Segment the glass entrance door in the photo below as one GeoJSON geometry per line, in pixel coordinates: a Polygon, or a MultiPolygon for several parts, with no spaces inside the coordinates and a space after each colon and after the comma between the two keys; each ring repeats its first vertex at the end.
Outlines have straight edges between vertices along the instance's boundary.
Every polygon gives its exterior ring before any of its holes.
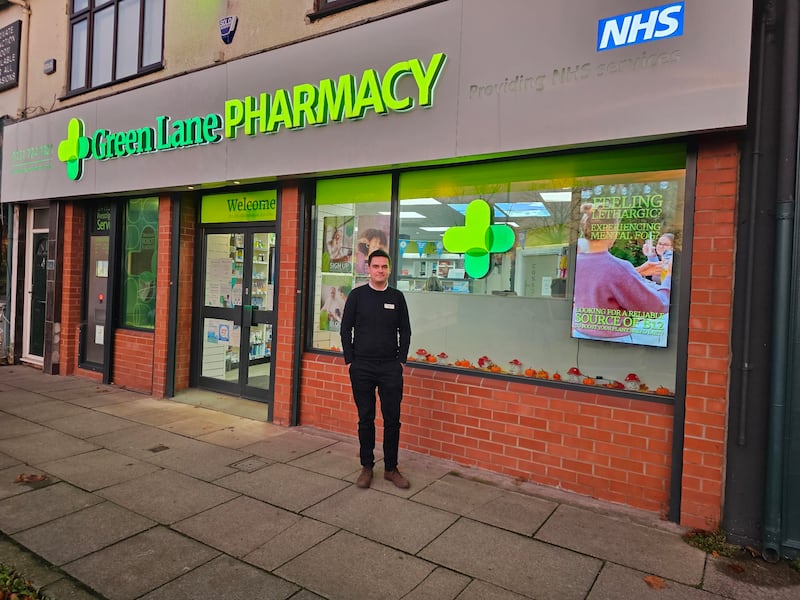
{"type": "Polygon", "coordinates": [[[272,395],[272,343],[275,323],[274,300],[275,232],[270,228],[253,228],[205,232],[202,283],[203,295],[201,345],[199,370],[201,386],[269,404],[269,418],[271,419],[272,395]]]}

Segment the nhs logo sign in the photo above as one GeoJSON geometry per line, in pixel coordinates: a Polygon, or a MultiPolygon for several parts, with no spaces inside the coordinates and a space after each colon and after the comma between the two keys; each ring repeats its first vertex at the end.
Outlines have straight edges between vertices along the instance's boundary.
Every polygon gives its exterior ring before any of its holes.
{"type": "Polygon", "coordinates": [[[602,19],[598,23],[597,52],[683,35],[684,21],[684,2],[682,1],[602,19]]]}

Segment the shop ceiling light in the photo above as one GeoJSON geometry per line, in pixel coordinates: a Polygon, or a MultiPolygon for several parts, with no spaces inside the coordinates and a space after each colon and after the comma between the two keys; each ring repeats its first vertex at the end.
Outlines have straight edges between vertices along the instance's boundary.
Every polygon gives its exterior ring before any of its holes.
{"type": "MultiPolygon", "coordinates": [[[[427,218],[426,216],[416,212],[410,211],[400,211],[399,216],[402,219],[423,219],[427,218]]],[[[388,211],[379,211],[379,215],[389,215],[392,213],[388,211]]]]}
{"type": "Polygon", "coordinates": [[[546,217],[550,216],[550,212],[546,208],[542,202],[520,202],[518,203],[496,203],[495,210],[499,209],[509,217],[517,218],[526,217],[546,217]]]}
{"type": "Polygon", "coordinates": [[[419,228],[419,229],[430,232],[442,232],[446,231],[450,228],[448,227],[427,226],[423,226],[419,228]]]}
{"type": "Polygon", "coordinates": [[[416,198],[414,199],[404,199],[400,200],[401,205],[406,206],[414,206],[433,205],[437,205],[442,203],[434,198],[416,198]]]}

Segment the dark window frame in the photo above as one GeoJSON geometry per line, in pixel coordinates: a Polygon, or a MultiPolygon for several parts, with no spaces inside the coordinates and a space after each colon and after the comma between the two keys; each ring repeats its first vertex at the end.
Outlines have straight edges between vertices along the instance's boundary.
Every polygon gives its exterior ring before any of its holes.
{"type": "Polygon", "coordinates": [[[362,5],[377,1],[378,0],[314,0],[314,11],[308,16],[312,21],[326,16],[362,5]]]}
{"type": "Polygon", "coordinates": [[[74,11],[75,0],[70,3],[69,66],[67,70],[67,91],[63,97],[70,97],[126,81],[163,69],[164,31],[164,16],[166,0],[162,5],[162,18],[160,26],[160,57],[158,61],[147,65],[143,65],[145,26],[145,12],[146,0],[140,0],[139,11],[139,24],[137,52],[137,65],[136,72],[119,77],[116,76],[117,64],[117,45],[119,30],[119,5],[126,0],[86,0],[87,7],[74,11]],[[111,77],[109,81],[105,81],[96,85],[92,85],[92,67],[95,17],[101,11],[109,8],[113,6],[114,16],[114,23],[112,39],[112,54],[111,77]],[[74,40],[73,36],[75,25],[83,21],[86,21],[86,61],[83,67],[84,84],[80,87],[73,87],[72,76],[74,40]]]}

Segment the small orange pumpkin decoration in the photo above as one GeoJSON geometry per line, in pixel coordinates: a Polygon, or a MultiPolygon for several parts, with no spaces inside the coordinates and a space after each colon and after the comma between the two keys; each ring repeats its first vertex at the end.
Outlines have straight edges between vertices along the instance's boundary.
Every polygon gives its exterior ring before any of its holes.
{"type": "Polygon", "coordinates": [[[436,356],[432,355],[428,354],[430,355],[427,355],[425,360],[430,363],[434,363],[438,362],[438,360],[436,356]]]}
{"type": "Polygon", "coordinates": [[[583,384],[588,385],[595,385],[595,379],[590,377],[585,377],[582,381],[583,384]]]}
{"type": "Polygon", "coordinates": [[[533,368],[529,368],[524,371],[524,375],[528,377],[535,377],[536,373],[536,372],[533,368]]]}
{"type": "Polygon", "coordinates": [[[659,386],[655,391],[656,394],[661,395],[671,395],[671,393],[669,389],[663,386],[659,386]]]}
{"type": "Polygon", "coordinates": [[[494,364],[490,366],[489,369],[490,372],[499,373],[502,371],[501,367],[495,364],[494,364]]]}
{"type": "Polygon", "coordinates": [[[545,370],[541,369],[536,373],[536,377],[542,379],[549,379],[549,374],[550,373],[545,370]]]}
{"type": "Polygon", "coordinates": [[[556,381],[561,381],[562,378],[559,372],[555,372],[552,377],[553,380],[556,381]]]}

